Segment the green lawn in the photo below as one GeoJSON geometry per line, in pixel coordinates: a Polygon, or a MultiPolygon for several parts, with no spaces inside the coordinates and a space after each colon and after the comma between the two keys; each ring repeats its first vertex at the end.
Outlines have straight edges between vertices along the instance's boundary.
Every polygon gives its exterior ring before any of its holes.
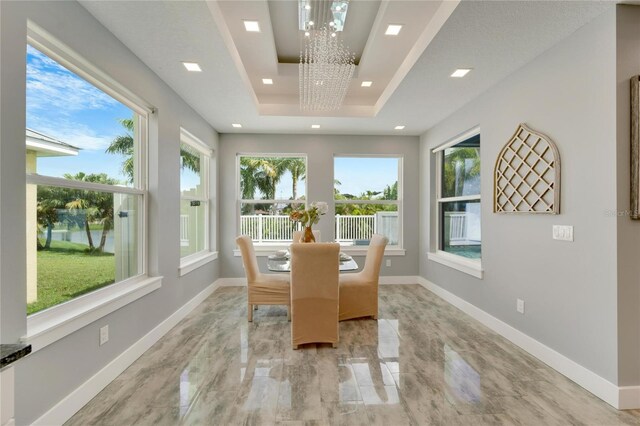
{"type": "Polygon", "coordinates": [[[113,283],[115,279],[115,259],[113,254],[88,254],[84,251],[89,247],[86,245],[61,241],[51,241],[51,249],[38,251],[37,257],[38,261],[38,301],[27,305],[27,313],[30,314],[64,302],[83,294],[113,283]]]}

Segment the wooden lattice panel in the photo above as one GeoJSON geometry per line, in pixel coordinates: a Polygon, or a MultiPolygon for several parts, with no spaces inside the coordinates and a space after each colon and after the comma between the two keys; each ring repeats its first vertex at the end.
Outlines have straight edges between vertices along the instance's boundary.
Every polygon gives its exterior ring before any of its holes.
{"type": "Polygon", "coordinates": [[[494,174],[494,212],[503,213],[537,213],[560,214],[560,157],[556,145],[547,137],[530,129],[525,124],[520,124],[510,141],[503,147],[497,159],[494,174]]]}

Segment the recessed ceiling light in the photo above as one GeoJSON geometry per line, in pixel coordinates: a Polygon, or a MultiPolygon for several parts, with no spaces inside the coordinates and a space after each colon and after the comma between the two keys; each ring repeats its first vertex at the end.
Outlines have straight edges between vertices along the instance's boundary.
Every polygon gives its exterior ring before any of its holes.
{"type": "Polygon", "coordinates": [[[310,36],[310,32],[308,31],[306,31],[304,35],[306,36],[304,37],[309,37],[310,36]]]}
{"type": "Polygon", "coordinates": [[[307,5],[304,6],[305,11],[306,10],[310,10],[311,8],[311,6],[307,4],[307,5]]]}
{"type": "Polygon", "coordinates": [[[183,62],[184,67],[189,71],[196,72],[201,72],[202,70],[198,63],[192,62],[183,62]]]}
{"type": "Polygon", "coordinates": [[[337,34],[334,32],[332,32],[331,35],[331,37],[336,37],[337,34]]]}
{"type": "Polygon", "coordinates": [[[313,21],[309,21],[308,25],[309,23],[309,26],[313,26],[314,24],[314,22],[313,21]]]}
{"type": "Polygon", "coordinates": [[[403,125],[397,125],[399,126],[395,126],[394,129],[397,130],[402,130],[406,127],[403,125]]]}
{"type": "Polygon", "coordinates": [[[389,24],[387,28],[385,34],[386,35],[398,35],[401,29],[402,29],[402,25],[398,24],[389,24]]]}
{"type": "Polygon", "coordinates": [[[337,11],[341,11],[342,9],[342,7],[340,6],[336,6],[335,10],[337,11]]]}
{"type": "Polygon", "coordinates": [[[263,78],[262,80],[263,84],[267,85],[271,85],[273,84],[273,80],[269,78],[263,78]]]}
{"type": "Polygon", "coordinates": [[[320,125],[318,124],[315,124],[311,125],[311,128],[314,129],[319,129],[320,127],[320,125]]]}
{"type": "Polygon", "coordinates": [[[244,20],[244,25],[247,32],[260,32],[259,22],[258,21],[254,21],[244,20]]]}
{"type": "Polygon", "coordinates": [[[242,128],[242,125],[237,123],[233,123],[232,126],[232,127],[237,128],[242,128]]]}
{"type": "Polygon", "coordinates": [[[461,78],[471,71],[471,69],[456,69],[451,75],[451,77],[461,78]]]}
{"type": "Polygon", "coordinates": [[[372,85],[372,81],[362,81],[361,86],[362,87],[371,87],[372,85]]]}

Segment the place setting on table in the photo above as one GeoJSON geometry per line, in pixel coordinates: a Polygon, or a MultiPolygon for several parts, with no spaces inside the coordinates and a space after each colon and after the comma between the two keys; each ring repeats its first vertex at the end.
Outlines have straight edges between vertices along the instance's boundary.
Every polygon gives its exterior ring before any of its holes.
{"type": "MultiPolygon", "coordinates": [[[[275,272],[290,272],[291,268],[291,256],[289,250],[278,250],[268,256],[267,266],[268,270],[275,272]]],[[[353,271],[358,269],[358,264],[353,258],[344,252],[339,252],[339,271],[342,272],[353,271]]]]}

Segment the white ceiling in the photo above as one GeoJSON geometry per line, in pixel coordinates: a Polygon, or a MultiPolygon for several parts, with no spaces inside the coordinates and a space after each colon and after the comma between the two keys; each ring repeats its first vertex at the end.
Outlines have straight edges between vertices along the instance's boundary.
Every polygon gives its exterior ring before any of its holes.
{"type": "MultiPolygon", "coordinates": [[[[229,52],[246,84],[247,91],[252,92],[260,115],[292,116],[372,117],[377,114],[458,5],[458,1],[433,0],[429,1],[384,0],[380,1],[350,0],[345,29],[337,35],[351,52],[355,52],[359,60],[341,108],[334,111],[302,111],[299,105],[299,68],[297,63],[283,63],[278,59],[283,51],[287,57],[298,57],[304,46],[304,33],[298,29],[297,13],[300,9],[297,1],[281,1],[252,0],[248,1],[210,1],[208,5],[229,52]],[[261,29],[260,33],[244,31],[243,20],[259,21],[261,29]],[[402,23],[404,27],[397,36],[384,35],[387,25],[402,23]],[[263,85],[262,78],[272,78],[273,85],[263,85]],[[373,81],[372,87],[361,87],[361,81],[373,81]]],[[[327,6],[330,0],[320,2],[316,1],[311,4],[327,6]]]]}
{"type": "Polygon", "coordinates": [[[419,135],[546,50],[612,6],[611,2],[573,1],[564,2],[490,1],[463,1],[455,10],[376,116],[355,118],[333,117],[259,116],[255,94],[248,90],[246,78],[239,74],[237,60],[229,52],[208,5],[202,1],[156,1],[152,2],[124,1],[117,2],[80,0],[85,8],[91,13],[210,123],[219,132],[358,134],[396,134],[419,135]],[[180,61],[193,61],[201,63],[203,73],[188,73],[180,61]],[[455,68],[474,68],[463,80],[448,77],[455,68]],[[243,129],[232,129],[231,123],[242,123],[243,129]],[[402,131],[394,131],[393,127],[401,124],[407,127],[402,131]],[[321,124],[321,130],[311,130],[311,124],[321,124]]]}

